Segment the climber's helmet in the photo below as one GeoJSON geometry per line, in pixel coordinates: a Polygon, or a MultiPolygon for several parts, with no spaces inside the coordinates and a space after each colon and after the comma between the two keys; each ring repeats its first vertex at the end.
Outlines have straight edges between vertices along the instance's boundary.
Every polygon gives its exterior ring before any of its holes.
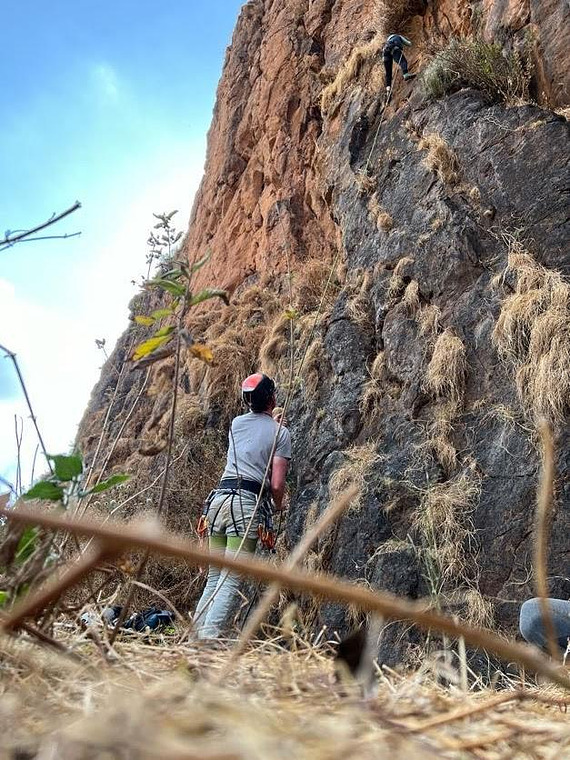
{"type": "Polygon", "coordinates": [[[256,373],[247,377],[242,383],[241,389],[244,403],[254,412],[262,412],[267,411],[275,394],[275,383],[271,378],[262,373],[256,373]]]}

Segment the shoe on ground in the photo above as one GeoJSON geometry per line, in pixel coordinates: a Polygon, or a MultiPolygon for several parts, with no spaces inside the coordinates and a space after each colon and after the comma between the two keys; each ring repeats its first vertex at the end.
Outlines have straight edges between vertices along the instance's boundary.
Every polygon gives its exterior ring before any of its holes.
{"type": "Polygon", "coordinates": [[[409,72],[405,74],[404,73],[403,77],[405,81],[408,81],[416,77],[417,75],[413,73],[409,73],[409,72]]]}

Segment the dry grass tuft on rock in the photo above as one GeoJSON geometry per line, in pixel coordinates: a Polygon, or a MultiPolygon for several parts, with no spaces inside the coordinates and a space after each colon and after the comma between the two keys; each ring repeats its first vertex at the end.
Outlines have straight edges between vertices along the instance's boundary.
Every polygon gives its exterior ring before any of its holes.
{"type": "Polygon", "coordinates": [[[345,92],[348,86],[358,75],[364,63],[376,59],[382,49],[384,42],[384,37],[382,33],[377,33],[369,42],[355,47],[346,61],[342,65],[333,81],[324,88],[321,97],[321,109],[324,114],[330,113],[333,104],[337,97],[345,92]]]}
{"type": "Polygon", "coordinates": [[[375,178],[362,169],[359,169],[355,174],[355,180],[359,194],[364,196],[373,193],[376,187],[375,178]]]}
{"type": "Polygon", "coordinates": [[[417,280],[411,280],[406,287],[401,302],[400,302],[410,316],[411,316],[417,313],[420,307],[420,303],[419,286],[417,280]]]}
{"type": "Polygon", "coordinates": [[[429,426],[426,441],[417,448],[421,452],[426,452],[438,462],[446,474],[450,475],[455,469],[457,464],[457,451],[451,440],[453,432],[453,421],[456,417],[458,412],[456,404],[451,401],[437,406],[434,417],[429,426]]]}
{"type": "Polygon", "coordinates": [[[425,306],[422,306],[416,316],[416,321],[418,325],[420,336],[427,338],[435,338],[439,330],[441,315],[441,311],[437,305],[429,304],[425,306]]]}
{"type": "Polygon", "coordinates": [[[345,461],[339,468],[334,471],[329,480],[329,499],[333,501],[344,491],[353,486],[357,486],[358,492],[354,500],[351,510],[358,510],[362,505],[362,500],[366,490],[366,479],[372,467],[380,461],[381,457],[377,452],[374,443],[371,442],[360,446],[354,446],[344,451],[345,461]]]}
{"type": "Polygon", "coordinates": [[[386,378],[386,359],[384,351],[380,351],[374,360],[369,370],[370,379],[364,384],[364,390],[360,406],[361,415],[366,418],[368,422],[372,421],[378,418],[381,410],[381,403],[385,393],[383,385],[386,378]]]}
{"type": "Polygon", "coordinates": [[[467,543],[475,533],[470,516],[476,505],[480,492],[480,481],[473,471],[464,471],[448,481],[431,485],[425,490],[414,520],[414,526],[420,534],[430,575],[438,592],[448,582],[454,585],[465,577],[467,562],[467,543]]]}
{"type": "Polygon", "coordinates": [[[462,402],[464,393],[468,365],[467,364],[465,346],[459,337],[455,335],[451,329],[447,328],[436,340],[432,356],[426,372],[424,387],[435,396],[440,398],[444,398],[458,405],[462,402]]]}
{"type": "Polygon", "coordinates": [[[399,260],[393,271],[392,275],[388,283],[387,296],[390,300],[399,297],[405,288],[406,284],[405,278],[411,277],[411,273],[413,269],[414,261],[412,257],[405,256],[399,260]]]}
{"type": "Polygon", "coordinates": [[[371,198],[368,204],[368,209],[376,224],[378,230],[388,232],[394,227],[394,221],[392,217],[381,205],[376,194],[374,194],[371,198]]]}
{"type": "Polygon", "coordinates": [[[426,155],[423,160],[426,167],[437,174],[438,178],[445,184],[452,186],[458,183],[458,175],[459,165],[456,155],[442,136],[435,133],[430,133],[422,137],[417,145],[418,150],[423,150],[427,151],[426,155]]]}
{"type": "Polygon", "coordinates": [[[541,265],[516,241],[512,241],[507,266],[500,280],[505,281],[516,279],[515,292],[506,296],[502,302],[500,315],[493,333],[493,340],[501,355],[516,367],[516,385],[523,407],[537,419],[544,417],[557,427],[563,424],[570,408],[570,284],[560,274],[541,265]]]}

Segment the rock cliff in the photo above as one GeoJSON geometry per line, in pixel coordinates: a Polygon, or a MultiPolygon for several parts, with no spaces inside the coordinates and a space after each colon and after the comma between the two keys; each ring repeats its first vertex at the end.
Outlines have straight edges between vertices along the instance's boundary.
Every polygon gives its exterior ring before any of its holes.
{"type": "MultiPolygon", "coordinates": [[[[399,1],[313,0],[252,0],[243,6],[224,66],[209,138],[206,168],[181,253],[190,260],[211,250],[211,259],[197,274],[197,284],[228,288],[232,303],[189,315],[187,329],[214,350],[213,366],[185,356],[175,428],[174,471],[166,503],[169,526],[191,534],[201,500],[220,474],[228,421],[238,409],[239,379],[260,366],[277,378],[283,398],[291,387],[289,422],[294,444],[289,510],[279,548],[284,552],[346,482],[359,483],[360,499],[312,554],[309,565],[416,598],[427,595],[471,620],[512,628],[520,600],[532,595],[532,527],[540,457],[535,421],[547,417],[556,433],[558,478],[550,547],[549,576],[552,595],[569,596],[570,472],[570,377],[568,207],[568,86],[563,33],[570,14],[564,0],[399,1]],[[396,75],[393,99],[383,112],[383,35],[396,29],[412,37],[410,65],[420,71],[452,38],[494,40],[509,54],[532,61],[528,101],[495,102],[479,90],[463,86],[439,99],[426,98],[421,82],[405,83],[396,75]]],[[[125,362],[144,329],[133,324],[123,335],[102,374],[80,428],[79,442],[94,469],[119,467],[136,475],[112,506],[126,517],[153,505],[164,460],[163,447],[170,414],[173,361],[168,358],[142,373],[125,362]]],[[[189,605],[201,580],[192,571],[153,567],[152,581],[181,605],[189,605]]],[[[319,609],[303,605],[306,625],[344,630],[352,623],[345,610],[328,605],[319,609]]],[[[413,632],[391,629],[384,636],[383,658],[391,662],[419,643],[413,632]]],[[[151,297],[143,292],[132,304],[133,314],[148,310],[151,297]]]]}

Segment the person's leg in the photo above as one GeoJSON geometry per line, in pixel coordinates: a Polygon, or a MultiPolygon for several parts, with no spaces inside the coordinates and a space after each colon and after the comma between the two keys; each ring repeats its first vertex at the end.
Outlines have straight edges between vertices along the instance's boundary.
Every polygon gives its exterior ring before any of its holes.
{"type": "MultiPolygon", "coordinates": [[[[193,619],[198,638],[205,638],[203,632],[205,623],[210,606],[209,602],[215,591],[220,577],[221,572],[219,568],[210,566],[208,572],[207,582],[194,614],[193,619]]],[[[210,552],[225,553],[227,542],[227,538],[225,534],[212,534],[209,538],[209,548],[210,552]]]]}
{"type": "MultiPolygon", "coordinates": [[[[242,579],[240,575],[225,570],[220,573],[217,586],[214,592],[211,604],[207,612],[204,624],[200,631],[200,638],[219,638],[227,616],[238,593],[239,587],[242,579]]],[[[231,558],[236,556],[242,542],[242,538],[238,536],[228,536],[227,546],[225,556],[231,558]]],[[[256,540],[246,538],[239,552],[239,556],[251,555],[255,552],[256,540]]]]}
{"type": "Polygon", "coordinates": [[[402,72],[404,76],[408,73],[408,65],[407,60],[401,49],[397,48],[393,54],[394,60],[400,65],[402,72]]]}
{"type": "Polygon", "coordinates": [[[383,60],[385,68],[385,80],[386,88],[391,88],[392,84],[393,62],[392,55],[384,53],[383,60]]]}
{"type": "MultiPolygon", "coordinates": [[[[228,506],[229,510],[229,516],[227,520],[227,539],[226,556],[232,558],[238,555],[253,554],[256,546],[258,521],[255,516],[257,499],[254,495],[244,491],[240,491],[232,499],[228,506]]],[[[224,569],[220,574],[210,607],[207,612],[204,626],[202,630],[205,638],[218,638],[221,634],[227,616],[238,593],[242,577],[224,569]]]]}
{"type": "MultiPolygon", "coordinates": [[[[521,634],[526,641],[546,650],[547,642],[539,598],[533,598],[523,603],[520,610],[519,627],[521,634]]],[[[564,652],[570,633],[570,601],[555,599],[547,599],[552,618],[558,645],[564,652]]]]}

